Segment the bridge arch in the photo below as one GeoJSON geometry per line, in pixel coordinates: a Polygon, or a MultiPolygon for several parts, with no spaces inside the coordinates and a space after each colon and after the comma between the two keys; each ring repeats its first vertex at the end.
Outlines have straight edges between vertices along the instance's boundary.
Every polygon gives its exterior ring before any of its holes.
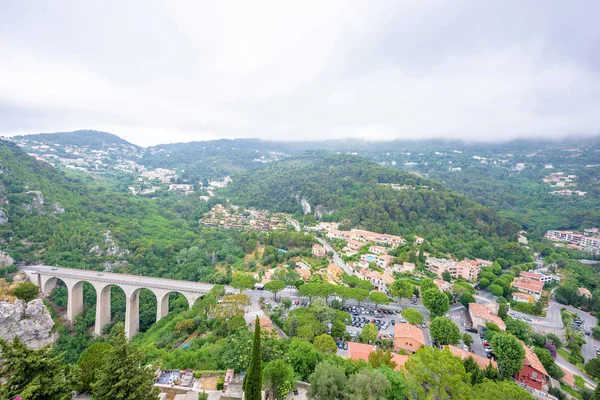
{"type": "Polygon", "coordinates": [[[195,302],[210,290],[213,285],[194,282],[180,281],[148,277],[140,277],[131,275],[107,273],[43,266],[30,266],[23,268],[32,282],[38,285],[42,293],[50,293],[58,282],[63,282],[67,289],[67,320],[72,322],[79,313],[83,312],[83,289],[86,285],[86,292],[90,297],[90,290],[87,286],[92,285],[96,292],[96,319],[95,334],[101,334],[103,329],[111,320],[111,290],[113,286],[117,286],[123,291],[125,298],[125,330],[127,337],[131,338],[138,332],[140,320],[140,293],[147,293],[141,289],[148,289],[156,299],[156,322],[167,315],[173,302],[172,293],[176,293],[186,299],[182,303],[187,307],[192,308],[195,302]]]}

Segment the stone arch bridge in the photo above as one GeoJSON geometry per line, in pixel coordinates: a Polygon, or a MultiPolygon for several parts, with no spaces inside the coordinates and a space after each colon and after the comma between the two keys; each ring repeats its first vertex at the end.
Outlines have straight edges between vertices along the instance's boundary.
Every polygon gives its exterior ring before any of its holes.
{"type": "Polygon", "coordinates": [[[126,295],[125,333],[128,338],[132,337],[139,331],[139,294],[141,289],[147,289],[153,292],[156,297],[157,303],[156,322],[168,314],[169,306],[169,293],[174,292],[182,294],[188,301],[190,307],[203,295],[209,292],[214,285],[210,284],[182,281],[141,276],[45,266],[26,266],[20,268],[27,276],[30,281],[38,286],[42,293],[49,294],[60,280],[65,284],[68,290],[67,310],[66,319],[73,322],[76,316],[83,311],[83,283],[88,282],[94,287],[97,295],[96,308],[95,333],[100,334],[104,326],[110,323],[111,310],[110,299],[111,288],[118,285],[126,295]]]}

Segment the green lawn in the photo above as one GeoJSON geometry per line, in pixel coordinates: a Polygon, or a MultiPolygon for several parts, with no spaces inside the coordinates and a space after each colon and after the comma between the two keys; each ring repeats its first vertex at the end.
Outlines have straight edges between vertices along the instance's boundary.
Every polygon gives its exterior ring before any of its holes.
{"type": "MultiPolygon", "coordinates": [[[[561,348],[557,350],[557,354],[558,354],[568,362],[569,362],[569,358],[570,354],[566,349],[562,348],[561,348]]],[[[580,363],[575,364],[575,366],[579,368],[584,374],[585,372],[584,365],[580,363]]]]}

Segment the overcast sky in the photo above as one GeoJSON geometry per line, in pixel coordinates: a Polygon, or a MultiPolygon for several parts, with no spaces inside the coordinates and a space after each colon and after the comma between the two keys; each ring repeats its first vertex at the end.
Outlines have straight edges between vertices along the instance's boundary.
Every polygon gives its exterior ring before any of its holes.
{"type": "Polygon", "coordinates": [[[92,129],[109,131],[139,145],[220,138],[253,137],[286,140],[315,140],[349,137],[379,139],[436,137],[489,140],[537,136],[557,138],[569,134],[595,134],[600,133],[600,2],[596,0],[568,2],[551,1],[379,1],[203,1],[1,1],[0,5],[0,135],[92,129]]]}

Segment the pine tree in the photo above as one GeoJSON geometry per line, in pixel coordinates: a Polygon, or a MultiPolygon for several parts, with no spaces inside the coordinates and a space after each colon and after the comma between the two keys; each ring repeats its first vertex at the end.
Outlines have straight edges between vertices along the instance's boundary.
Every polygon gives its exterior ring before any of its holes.
{"type": "Polygon", "coordinates": [[[47,399],[70,400],[74,392],[74,374],[71,367],[63,363],[60,357],[51,356],[51,351],[48,346],[38,350],[30,349],[16,336],[12,344],[0,339],[0,357],[4,360],[0,365],[0,377],[5,380],[0,386],[0,399],[12,399],[19,396],[25,399],[37,400],[47,399]]]}
{"type": "Polygon", "coordinates": [[[98,372],[96,381],[92,386],[95,400],[111,400],[116,399],[139,400],[154,400],[158,397],[159,389],[152,387],[154,372],[148,368],[141,365],[142,355],[140,351],[132,344],[127,341],[122,325],[117,325],[117,331],[118,331],[114,347],[107,355],[104,363],[98,372]]]}
{"type": "Polygon", "coordinates": [[[262,377],[261,356],[261,349],[260,322],[257,315],[255,323],[255,328],[254,337],[251,356],[249,366],[243,383],[244,397],[247,400],[261,400],[262,377]]]}

